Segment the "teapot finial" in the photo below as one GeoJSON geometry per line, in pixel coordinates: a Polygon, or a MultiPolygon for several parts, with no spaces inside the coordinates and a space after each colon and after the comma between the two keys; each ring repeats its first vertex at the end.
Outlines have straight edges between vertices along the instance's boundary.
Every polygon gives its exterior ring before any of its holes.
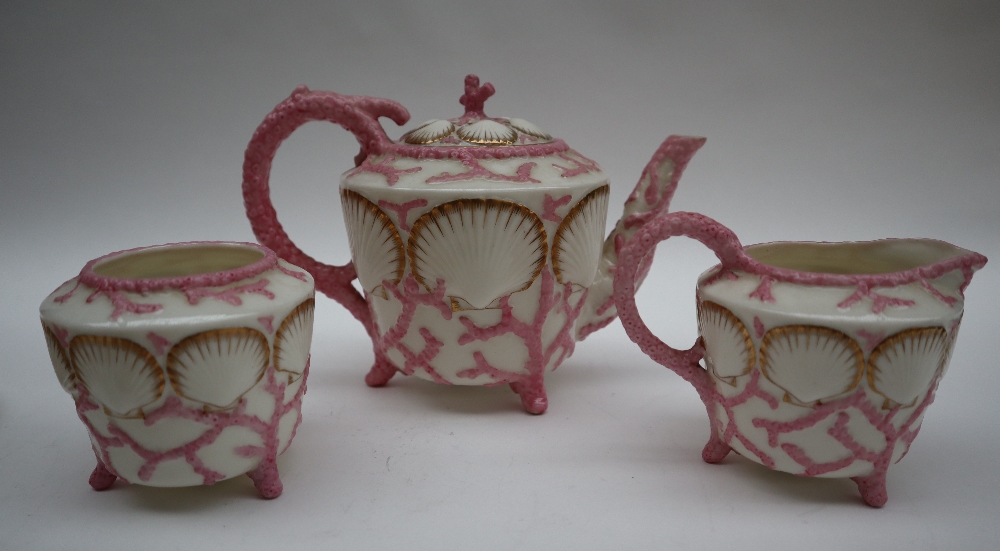
{"type": "Polygon", "coordinates": [[[495,93],[495,89],[493,85],[488,82],[481,86],[479,84],[480,81],[478,76],[469,74],[465,79],[465,94],[461,96],[460,103],[466,107],[465,116],[476,115],[485,116],[483,109],[485,101],[495,93]]]}

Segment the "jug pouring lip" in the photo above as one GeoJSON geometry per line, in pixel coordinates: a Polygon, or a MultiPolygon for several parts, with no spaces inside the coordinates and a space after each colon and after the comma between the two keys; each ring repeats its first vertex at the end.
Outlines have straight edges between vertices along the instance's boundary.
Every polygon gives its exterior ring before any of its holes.
{"type": "Polygon", "coordinates": [[[961,270],[968,280],[974,271],[983,267],[987,261],[985,256],[940,240],[924,238],[890,238],[868,241],[827,242],[789,241],[769,242],[746,246],[738,252],[735,265],[724,266],[782,281],[821,286],[896,286],[923,280],[935,279],[954,270],[961,270]]]}

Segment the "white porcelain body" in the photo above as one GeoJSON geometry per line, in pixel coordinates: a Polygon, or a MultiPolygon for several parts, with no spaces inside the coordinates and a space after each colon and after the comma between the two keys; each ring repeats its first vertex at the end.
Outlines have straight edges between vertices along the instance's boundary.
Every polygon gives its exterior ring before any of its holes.
{"type": "Polygon", "coordinates": [[[885,482],[888,467],[908,452],[951,356],[964,306],[964,292],[975,272],[988,262],[984,256],[943,242],[926,239],[894,239],[857,243],[773,243],[743,247],[732,231],[702,214],[681,212],[664,215],[644,226],[622,250],[614,282],[614,296],[626,334],[648,355],[694,385],[707,409],[712,434],[701,455],[709,463],[721,462],[731,450],[770,468],[803,476],[848,477],[855,481],[866,503],[880,508],[888,499],[885,482]],[[681,235],[699,240],[715,252],[721,263],[700,276],[697,289],[699,340],[690,350],[676,350],[655,336],[642,321],[635,300],[635,280],[642,261],[662,240],[681,235]]]}
{"type": "MultiPolygon", "coordinates": [[[[40,314],[53,364],[64,389],[75,399],[79,416],[89,430],[95,454],[109,473],[133,483],[155,486],[185,486],[207,484],[253,471],[287,448],[300,421],[301,397],[305,390],[312,330],[314,285],[310,275],[257,245],[230,243],[188,243],[124,251],[91,262],[84,271],[139,254],[214,254],[235,250],[237,264],[255,261],[258,269],[207,274],[211,276],[237,274],[208,281],[197,270],[186,277],[160,278],[98,277],[95,284],[82,274],[59,286],[41,305],[40,314]],[[123,289],[107,282],[113,280],[152,283],[145,288],[123,289]],[[181,282],[175,285],[156,285],[169,279],[181,282]]],[[[166,271],[175,260],[167,259],[166,271]]]]}
{"type": "Polygon", "coordinates": [[[435,179],[469,170],[460,159],[414,159],[396,155],[373,156],[343,176],[341,187],[368,200],[396,244],[392,255],[365,247],[357,236],[372,231],[370,219],[350,215],[353,197],[341,193],[358,281],[366,294],[385,354],[400,370],[424,379],[451,384],[478,385],[512,381],[531,372],[552,370],[571,352],[578,330],[576,325],[591,285],[599,273],[608,204],[609,179],[594,162],[570,150],[537,157],[474,160],[485,172],[483,177],[437,183],[435,179]],[[402,174],[389,186],[385,174],[367,170],[368,164],[391,167],[402,174]],[[485,173],[516,178],[518,171],[540,184],[486,179],[485,173]],[[469,341],[478,329],[494,328],[498,330],[469,341]],[[516,330],[522,325],[531,331],[516,330]]]}
{"type": "MultiPolygon", "coordinates": [[[[894,286],[820,286],[781,281],[737,269],[723,273],[718,266],[701,275],[698,282],[699,328],[709,375],[723,399],[715,403],[718,436],[745,457],[778,470],[801,475],[829,477],[854,477],[872,474],[888,445],[892,464],[906,454],[947,364],[963,312],[966,277],[959,268],[930,281],[916,281],[894,286]]],[[[921,243],[915,240],[899,241],[899,248],[921,243]]],[[[755,249],[775,244],[747,247],[751,257],[755,249]]],[[[832,248],[845,245],[809,244],[832,248]]]]}
{"type": "Polygon", "coordinates": [[[705,139],[670,135],[653,154],[611,234],[605,235],[610,181],[598,164],[524,119],[487,116],[483,104],[496,90],[469,74],[460,101],[466,112],[458,118],[430,120],[392,141],[378,121],[383,116],[403,125],[410,115],[399,103],[377,98],[311,91],[301,86],[266,116],[245,151],[243,191],[248,217],[259,241],[314,275],[318,289],[340,303],[363,324],[373,343],[375,361],[365,380],[371,386],[384,386],[398,371],[444,384],[479,385],[509,383],[529,412],[542,413],[547,407],[543,377],[572,353],[576,341],[612,322],[617,315],[611,287],[618,249],[646,222],[666,211],[684,168],[705,139]],[[282,229],[269,194],[270,166],[281,142],[302,125],[315,119],[333,122],[352,132],[362,147],[353,167],[341,177],[341,199],[353,260],[348,266],[327,266],[297,248],[282,229]],[[362,291],[351,285],[356,276],[362,291]]]}

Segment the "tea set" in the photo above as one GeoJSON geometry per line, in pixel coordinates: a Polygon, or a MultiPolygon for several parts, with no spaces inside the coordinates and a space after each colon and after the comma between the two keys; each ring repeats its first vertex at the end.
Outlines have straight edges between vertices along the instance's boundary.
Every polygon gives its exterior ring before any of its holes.
{"type": "Polygon", "coordinates": [[[911,446],[955,345],[968,283],[987,258],[968,250],[930,239],[891,239],[860,243],[778,242],[744,247],[729,229],[701,214],[667,211],[679,179],[705,138],[669,136],[652,155],[610,235],[604,236],[611,184],[597,163],[523,118],[487,116],[484,105],[496,88],[466,76],[460,117],[429,120],[392,141],[378,120],[383,116],[402,126],[410,114],[396,101],[298,88],[265,117],[248,144],[243,169],[243,197],[252,229],[259,243],[209,242],[179,243],[121,251],[89,261],[77,276],[58,287],[40,306],[43,331],[55,372],[88,430],[97,461],[89,483],[100,491],[118,480],[153,486],[200,486],[247,473],[265,499],[282,492],[276,461],[295,436],[309,372],[315,289],[340,303],[362,324],[372,341],[374,362],[364,381],[371,386],[383,386],[398,372],[445,385],[509,385],[529,413],[542,414],[548,407],[544,376],[571,355],[577,342],[620,317],[626,332],[645,354],[692,383],[706,407],[712,430],[702,459],[718,463],[731,451],[776,470],[802,476],[852,478],[867,504],[880,508],[886,501],[885,474],[911,446]],[[362,149],[341,179],[340,194],[352,262],[343,266],[324,265],[298,248],[283,230],[269,195],[270,166],[283,140],[309,121],[330,121],[353,133],[362,149]],[[715,252],[721,263],[702,274],[697,283],[698,340],[690,350],[674,350],[642,324],[634,294],[647,275],[657,243],[674,236],[696,238],[715,252]]]}

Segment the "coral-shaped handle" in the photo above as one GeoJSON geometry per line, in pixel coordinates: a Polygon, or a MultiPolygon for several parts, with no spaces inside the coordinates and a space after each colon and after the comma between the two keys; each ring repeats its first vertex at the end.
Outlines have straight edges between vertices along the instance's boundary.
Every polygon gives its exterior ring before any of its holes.
{"type": "Polygon", "coordinates": [[[654,335],[641,319],[635,301],[636,283],[641,261],[661,242],[673,236],[686,236],[696,239],[714,251],[722,263],[722,270],[743,265],[745,256],[739,240],[733,232],[713,219],[696,213],[679,212],[659,216],[649,221],[633,236],[619,253],[619,262],[614,279],[614,297],[620,319],[631,340],[639,345],[640,349],[654,360],[675,372],[696,387],[700,394],[711,384],[707,377],[707,372],[698,364],[705,353],[699,341],[689,350],[678,350],[671,347],[654,335]]]}
{"type": "Polygon", "coordinates": [[[259,242],[275,251],[279,257],[308,271],[314,277],[317,289],[344,305],[366,328],[371,335],[373,330],[368,309],[363,297],[350,283],[357,276],[353,264],[333,266],[319,262],[302,251],[291,241],[279,222],[269,194],[269,177],[273,159],[281,143],[299,127],[307,122],[322,120],[337,123],[355,135],[362,147],[354,162],[359,165],[368,155],[380,153],[390,142],[377,119],[385,115],[401,126],[409,119],[409,114],[403,106],[391,100],[359,96],[346,96],[330,92],[314,92],[301,85],[286,99],[276,106],[257,128],[246,150],[243,171],[243,192],[246,211],[253,230],[259,242]]]}

